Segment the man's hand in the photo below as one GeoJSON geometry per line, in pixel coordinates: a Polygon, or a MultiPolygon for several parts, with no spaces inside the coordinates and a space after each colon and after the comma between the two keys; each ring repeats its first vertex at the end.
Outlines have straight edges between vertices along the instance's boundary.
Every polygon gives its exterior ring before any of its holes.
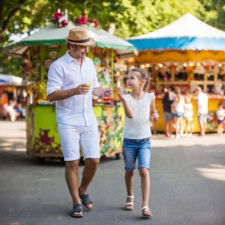
{"type": "Polygon", "coordinates": [[[75,88],[75,95],[83,95],[87,94],[90,90],[90,85],[88,84],[83,84],[79,85],[79,86],[75,88]]]}

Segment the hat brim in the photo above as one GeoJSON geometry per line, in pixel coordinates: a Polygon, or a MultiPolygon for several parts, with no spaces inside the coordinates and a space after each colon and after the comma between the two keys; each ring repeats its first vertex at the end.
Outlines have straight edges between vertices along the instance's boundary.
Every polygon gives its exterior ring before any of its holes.
{"type": "Polygon", "coordinates": [[[90,40],[86,42],[78,43],[80,42],[75,42],[68,40],[68,37],[66,37],[65,40],[66,42],[71,44],[78,45],[87,46],[91,46],[95,44],[95,43],[94,39],[90,38],[90,40]]]}

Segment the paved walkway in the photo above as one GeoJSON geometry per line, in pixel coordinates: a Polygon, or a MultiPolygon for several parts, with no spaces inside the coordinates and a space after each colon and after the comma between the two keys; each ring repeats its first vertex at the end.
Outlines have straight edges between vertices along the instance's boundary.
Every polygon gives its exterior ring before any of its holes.
{"type": "MultiPolygon", "coordinates": [[[[89,225],[134,225],[138,224],[149,225],[225,225],[225,137],[219,137],[213,134],[203,138],[196,136],[178,140],[167,139],[162,135],[153,136],[153,145],[151,163],[151,206],[154,217],[150,220],[145,220],[140,217],[141,208],[140,178],[136,172],[134,185],[135,209],[132,213],[122,210],[126,196],[123,178],[124,177],[123,160],[117,160],[110,158],[101,160],[98,172],[91,185],[90,194],[95,204],[95,208],[91,212],[85,211],[83,219],[74,219],[69,216],[71,202],[64,178],[64,165],[59,162],[47,162],[40,164],[38,160],[25,155],[25,122],[0,122],[0,225],[68,225],[72,224],[89,225]]],[[[83,166],[79,168],[81,174],[83,166]]]]}

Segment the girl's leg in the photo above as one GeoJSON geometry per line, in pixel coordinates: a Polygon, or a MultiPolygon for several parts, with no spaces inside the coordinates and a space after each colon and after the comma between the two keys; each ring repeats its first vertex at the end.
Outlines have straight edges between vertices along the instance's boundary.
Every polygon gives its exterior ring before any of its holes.
{"type": "Polygon", "coordinates": [[[147,206],[149,205],[150,191],[150,181],[149,170],[146,168],[141,168],[140,167],[139,172],[141,178],[141,182],[142,196],[142,207],[147,206]]]}
{"type": "Polygon", "coordinates": [[[218,124],[218,128],[217,132],[218,134],[222,134],[223,132],[222,133],[223,128],[223,124],[221,123],[218,124]]]}
{"type": "MultiPolygon", "coordinates": [[[[135,164],[137,156],[137,146],[136,142],[130,139],[124,139],[123,144],[123,153],[125,165],[125,181],[127,192],[127,198],[126,203],[134,202],[133,201],[133,177],[135,169],[135,164]]],[[[133,209],[133,204],[126,204],[124,209],[131,210],[133,209]]]]}
{"type": "Polygon", "coordinates": [[[150,210],[149,209],[150,189],[150,180],[149,171],[150,167],[151,151],[151,145],[150,138],[149,140],[145,140],[139,145],[138,156],[138,164],[139,172],[141,180],[142,200],[142,216],[147,217],[153,216],[150,210]]]}
{"type": "MultiPolygon", "coordinates": [[[[127,196],[133,196],[133,179],[134,171],[126,171],[125,174],[125,180],[127,192],[127,196]]],[[[127,202],[133,202],[133,199],[129,198],[127,198],[127,202]]]]}
{"type": "Polygon", "coordinates": [[[184,132],[184,123],[183,125],[184,122],[183,117],[180,117],[179,120],[180,128],[180,132],[181,138],[183,136],[184,132]]]}
{"type": "Polygon", "coordinates": [[[174,120],[176,132],[176,137],[178,137],[179,131],[179,129],[178,118],[175,118],[174,120]]]}

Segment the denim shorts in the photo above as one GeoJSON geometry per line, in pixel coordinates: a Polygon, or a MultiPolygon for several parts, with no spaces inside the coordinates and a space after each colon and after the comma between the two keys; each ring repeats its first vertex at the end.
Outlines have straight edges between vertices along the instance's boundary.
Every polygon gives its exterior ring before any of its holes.
{"type": "Polygon", "coordinates": [[[173,115],[173,117],[178,118],[183,117],[185,115],[181,112],[174,112],[173,115]]]}
{"type": "Polygon", "coordinates": [[[138,157],[138,168],[145,168],[150,169],[151,148],[151,143],[150,138],[138,139],[132,139],[124,138],[123,141],[123,153],[125,165],[125,170],[127,171],[131,171],[135,170],[136,166],[136,160],[138,157]]]}

